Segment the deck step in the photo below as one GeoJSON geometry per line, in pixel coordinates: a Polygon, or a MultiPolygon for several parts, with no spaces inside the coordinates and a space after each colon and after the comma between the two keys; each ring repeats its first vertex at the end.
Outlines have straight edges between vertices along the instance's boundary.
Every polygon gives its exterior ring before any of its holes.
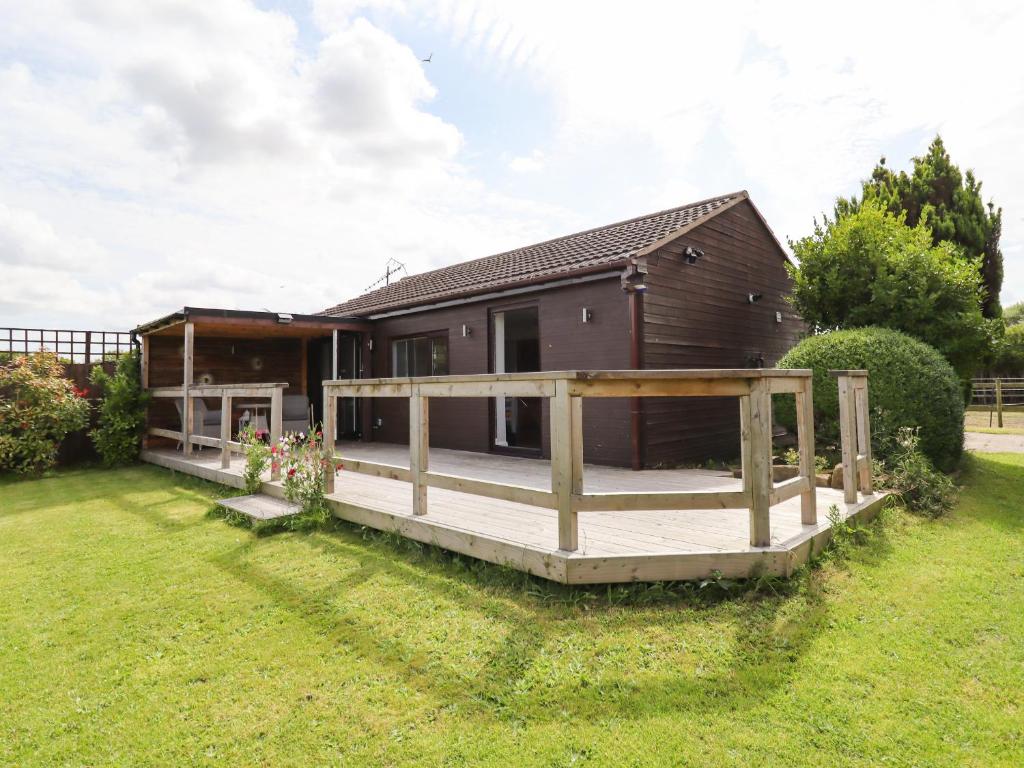
{"type": "Polygon", "coordinates": [[[267,521],[297,515],[302,511],[300,505],[286,500],[259,493],[251,495],[232,497],[218,500],[217,504],[228,509],[238,512],[256,521],[267,521]]]}

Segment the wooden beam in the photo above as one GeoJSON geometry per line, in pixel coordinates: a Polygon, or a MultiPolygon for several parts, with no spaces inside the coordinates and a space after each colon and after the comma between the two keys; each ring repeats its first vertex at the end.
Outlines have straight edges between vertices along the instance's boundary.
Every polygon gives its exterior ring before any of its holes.
{"type": "Polygon", "coordinates": [[[431,472],[424,472],[423,481],[427,486],[465,493],[550,509],[557,508],[557,498],[554,493],[540,489],[494,482],[447,474],[431,472]]]}
{"type": "Polygon", "coordinates": [[[606,511],[636,511],[714,509],[736,509],[749,508],[751,501],[750,493],[743,491],[682,491],[678,492],[620,492],[579,494],[574,498],[577,512],[606,511]]]}
{"type": "Polygon", "coordinates": [[[335,466],[341,466],[342,470],[389,479],[407,482],[411,482],[412,475],[409,469],[401,466],[355,459],[346,457],[336,456],[334,460],[335,466]]]}
{"type": "Polygon", "coordinates": [[[231,408],[232,400],[231,395],[226,392],[221,396],[221,423],[220,427],[221,451],[221,467],[226,469],[230,467],[230,449],[229,445],[231,433],[231,408]]]}
{"type": "Polygon", "coordinates": [[[194,411],[190,389],[193,383],[194,335],[194,324],[186,321],[184,329],[183,358],[183,385],[182,389],[183,411],[183,449],[186,455],[192,455],[192,443],[191,438],[194,431],[194,411]]]}
{"type": "Polygon", "coordinates": [[[868,407],[868,397],[867,378],[862,378],[855,388],[855,395],[858,454],[862,455],[866,460],[862,465],[858,463],[860,487],[861,492],[866,495],[873,495],[870,419],[868,407]]]}
{"type": "Polygon", "coordinates": [[[333,329],[332,334],[331,362],[332,380],[337,380],[338,376],[338,349],[339,333],[337,329],[333,329]]]}
{"type": "Polygon", "coordinates": [[[335,482],[338,460],[335,456],[335,430],[337,421],[336,416],[337,399],[335,395],[325,389],[323,395],[323,413],[322,436],[323,444],[326,454],[330,460],[329,466],[325,467],[325,493],[330,494],[335,492],[335,482]]]}
{"type": "Polygon", "coordinates": [[[300,340],[300,374],[299,389],[301,394],[308,395],[308,337],[303,336],[300,340]]]}
{"type": "Polygon", "coordinates": [[[839,412],[844,494],[845,503],[855,503],[857,499],[856,434],[855,414],[856,410],[855,394],[850,376],[840,375],[838,379],[839,412]]]}
{"type": "Polygon", "coordinates": [[[697,379],[691,377],[675,379],[647,379],[640,377],[630,380],[609,380],[599,379],[579,381],[573,380],[569,382],[570,393],[575,396],[598,397],[663,397],[740,396],[749,392],[750,380],[745,378],[728,379],[719,378],[697,379]]]}
{"type": "Polygon", "coordinates": [[[146,431],[150,436],[163,437],[175,440],[181,442],[183,441],[183,433],[179,431],[163,428],[151,427],[146,431]]]}
{"type": "Polygon", "coordinates": [[[555,395],[551,402],[550,413],[552,491],[557,499],[559,550],[575,552],[578,548],[578,517],[573,497],[582,491],[582,480],[575,478],[573,448],[577,442],[573,437],[575,429],[581,428],[581,424],[574,423],[574,411],[567,381],[557,381],[555,395]]]}
{"type": "MultiPolygon", "coordinates": [[[[149,370],[150,344],[148,336],[141,336],[141,343],[140,366],[140,387],[144,391],[149,389],[149,370]]],[[[142,449],[148,448],[148,433],[144,432],[142,439],[142,449]]],[[[149,421],[149,407],[147,404],[144,414],[144,424],[148,425],[149,421]]]]}
{"type": "MultiPolygon", "coordinates": [[[[770,493],[770,504],[774,506],[787,500],[797,495],[804,494],[810,488],[814,488],[814,480],[799,476],[780,483],[774,486],[770,493]]],[[[803,519],[803,523],[808,524],[803,519]]]]}
{"type": "MultiPolygon", "coordinates": [[[[279,385],[272,390],[270,410],[270,446],[278,446],[282,436],[283,416],[283,391],[284,387],[279,385]]],[[[275,481],[280,479],[280,462],[272,463],[271,472],[271,480],[275,481]]]]}
{"type": "Polygon", "coordinates": [[[806,525],[817,524],[815,468],[815,438],[814,434],[812,381],[809,377],[804,383],[804,389],[795,394],[800,475],[808,481],[807,489],[801,494],[801,522],[806,525]]]}
{"type": "Polygon", "coordinates": [[[750,483],[751,502],[750,507],[750,545],[756,547],[765,547],[770,545],[770,495],[772,487],[771,402],[770,389],[764,380],[756,380],[751,383],[749,399],[750,457],[751,478],[750,483]]]}
{"type": "Polygon", "coordinates": [[[413,514],[419,516],[427,514],[427,494],[428,486],[424,479],[424,475],[429,468],[429,398],[420,395],[418,389],[410,398],[410,426],[409,435],[410,457],[410,468],[413,491],[413,514]]]}
{"type": "Polygon", "coordinates": [[[749,493],[751,489],[751,456],[750,433],[750,399],[749,395],[739,397],[740,423],[741,472],[743,490],[749,493]]]}

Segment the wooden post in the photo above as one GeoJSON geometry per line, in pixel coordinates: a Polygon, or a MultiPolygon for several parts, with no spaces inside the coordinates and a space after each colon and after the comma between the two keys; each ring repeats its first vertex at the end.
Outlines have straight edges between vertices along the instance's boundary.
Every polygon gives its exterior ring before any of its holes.
{"type": "Polygon", "coordinates": [[[858,461],[860,491],[866,495],[873,495],[872,460],[870,424],[868,401],[867,377],[858,377],[854,391],[855,397],[858,454],[865,458],[864,466],[860,466],[858,461]]]}
{"type": "Polygon", "coordinates": [[[812,378],[808,376],[803,382],[803,389],[795,394],[796,406],[800,475],[807,479],[809,488],[801,494],[801,523],[807,525],[817,524],[815,462],[815,444],[813,414],[812,378]]]}
{"type": "Polygon", "coordinates": [[[770,546],[770,496],[772,488],[771,394],[769,382],[763,378],[757,378],[750,381],[750,395],[746,399],[749,404],[749,453],[751,503],[750,510],[750,544],[754,547],[763,547],[770,546]]]}
{"type": "MultiPolygon", "coordinates": [[[[87,364],[91,364],[92,360],[91,347],[92,349],[91,340],[91,331],[85,331],[85,358],[84,362],[87,364]]],[[[74,357],[72,354],[72,362],[74,362],[74,357]]]]}
{"type": "Polygon", "coordinates": [[[551,400],[550,409],[551,456],[552,490],[557,498],[559,549],[566,551],[576,551],[578,547],[578,516],[572,495],[582,492],[582,456],[574,456],[577,448],[582,455],[582,424],[574,417],[581,413],[581,407],[570,402],[575,399],[569,396],[567,380],[556,380],[555,385],[555,395],[551,400]],[[577,430],[581,436],[576,436],[577,430]]]}
{"type": "MultiPolygon", "coordinates": [[[[144,391],[149,388],[149,369],[150,341],[148,335],[143,335],[141,339],[140,382],[141,389],[144,391]]],[[[148,427],[150,426],[149,413],[149,406],[147,405],[145,409],[144,420],[144,427],[142,441],[142,448],[147,449],[149,444],[148,435],[148,427]]]]}
{"type": "Polygon", "coordinates": [[[1004,427],[1003,416],[1003,407],[1002,384],[1001,378],[997,378],[995,383],[996,385],[995,391],[996,397],[997,425],[1001,430],[1004,427]]]}
{"type": "Polygon", "coordinates": [[[338,376],[338,330],[334,329],[332,332],[332,343],[331,360],[332,380],[337,380],[338,376]]]}
{"type": "Polygon", "coordinates": [[[750,395],[739,396],[740,417],[741,463],[742,488],[745,493],[751,491],[750,441],[750,395]]]}
{"type": "Polygon", "coordinates": [[[335,461],[335,430],[336,420],[335,416],[337,399],[333,391],[328,387],[324,387],[323,396],[323,421],[322,426],[323,446],[329,461],[329,466],[325,467],[325,493],[329,495],[333,493],[335,489],[336,466],[335,461]]]}
{"type": "Polygon", "coordinates": [[[410,397],[410,428],[409,433],[410,467],[413,490],[413,513],[418,516],[427,514],[427,486],[423,479],[423,474],[429,470],[429,402],[427,397],[420,396],[418,384],[410,397]]]}
{"type": "Polygon", "coordinates": [[[300,381],[299,383],[300,393],[308,396],[308,338],[303,336],[300,340],[300,381]]]}
{"type": "Polygon", "coordinates": [[[221,467],[227,469],[230,465],[230,451],[229,444],[231,433],[231,407],[232,397],[226,392],[222,394],[221,403],[221,423],[220,427],[221,455],[221,467]]]}
{"type": "Polygon", "coordinates": [[[857,471],[856,450],[857,446],[855,433],[856,429],[856,401],[854,389],[850,376],[840,374],[838,378],[838,389],[841,445],[843,474],[844,500],[847,504],[857,503],[857,471]]]}
{"type": "MultiPolygon", "coordinates": [[[[270,433],[269,438],[271,447],[278,445],[282,436],[283,414],[283,386],[278,386],[273,389],[271,396],[270,415],[270,433]]],[[[275,481],[280,479],[280,462],[272,463],[271,480],[275,481]]]]}
{"type": "Polygon", "coordinates": [[[184,415],[182,431],[183,449],[186,455],[192,455],[192,446],[191,439],[194,429],[194,410],[189,390],[193,383],[194,333],[194,324],[186,321],[184,329],[183,360],[183,411],[184,415]]]}

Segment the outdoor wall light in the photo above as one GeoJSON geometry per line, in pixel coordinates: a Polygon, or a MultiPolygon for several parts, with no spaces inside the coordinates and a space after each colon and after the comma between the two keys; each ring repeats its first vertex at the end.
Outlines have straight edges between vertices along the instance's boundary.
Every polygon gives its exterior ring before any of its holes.
{"type": "Polygon", "coordinates": [[[462,326],[462,337],[470,337],[472,333],[472,329],[468,325],[464,324],[462,326]]]}
{"type": "Polygon", "coordinates": [[[753,304],[758,301],[759,301],[763,298],[763,294],[759,293],[748,293],[748,303],[753,304]]]}
{"type": "Polygon", "coordinates": [[[591,309],[584,307],[582,310],[582,323],[588,323],[592,322],[593,317],[593,313],[591,309]]]}
{"type": "Polygon", "coordinates": [[[695,265],[699,259],[704,256],[703,250],[699,248],[695,248],[691,246],[687,246],[684,251],[684,256],[688,264],[695,265]]]}

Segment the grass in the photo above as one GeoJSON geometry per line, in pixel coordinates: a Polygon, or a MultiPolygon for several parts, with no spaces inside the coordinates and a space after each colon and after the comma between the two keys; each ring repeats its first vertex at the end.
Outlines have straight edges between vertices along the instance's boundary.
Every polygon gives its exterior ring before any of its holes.
{"type": "Polygon", "coordinates": [[[575,591],[340,524],[328,531],[260,536],[210,515],[212,486],[150,467],[66,472],[46,479],[0,484],[0,763],[7,765],[571,765],[928,765],[971,766],[1021,765],[1024,752],[1024,455],[969,458],[961,503],[951,517],[929,522],[894,511],[845,562],[808,571],[786,588],[710,601],[703,592],[652,586],[575,591]]]}
{"type": "Polygon", "coordinates": [[[991,414],[991,420],[992,426],[990,426],[990,411],[986,410],[968,410],[965,414],[965,431],[993,434],[1011,434],[1024,435],[1024,414],[1020,410],[1004,411],[1003,418],[1004,428],[997,427],[997,418],[995,414],[991,414]]]}

